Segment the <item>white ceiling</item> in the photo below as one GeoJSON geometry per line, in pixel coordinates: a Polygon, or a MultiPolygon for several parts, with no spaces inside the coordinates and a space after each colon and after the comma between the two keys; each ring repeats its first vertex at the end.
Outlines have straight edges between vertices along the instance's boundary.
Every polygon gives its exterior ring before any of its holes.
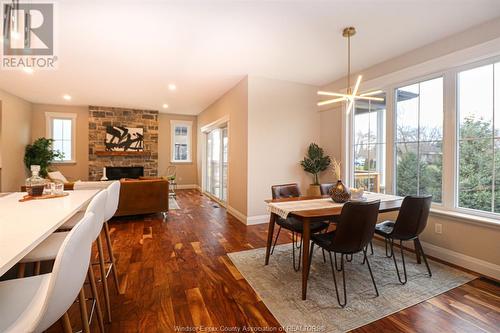
{"type": "Polygon", "coordinates": [[[31,75],[22,72],[0,71],[0,88],[33,102],[59,104],[120,106],[152,109],[181,114],[198,114],[247,74],[317,85],[323,85],[343,76],[346,70],[346,41],[341,36],[342,27],[353,25],[359,30],[353,41],[352,70],[362,69],[499,16],[500,0],[402,0],[266,1],[262,0],[246,1],[101,1],[82,0],[78,1],[58,1],[57,10],[58,70],[38,71],[31,75]],[[171,81],[177,85],[177,91],[171,92],[166,88],[171,81]],[[73,98],[69,103],[62,99],[62,94],[70,94],[73,98]],[[161,109],[164,102],[169,104],[168,110],[161,109]]]}

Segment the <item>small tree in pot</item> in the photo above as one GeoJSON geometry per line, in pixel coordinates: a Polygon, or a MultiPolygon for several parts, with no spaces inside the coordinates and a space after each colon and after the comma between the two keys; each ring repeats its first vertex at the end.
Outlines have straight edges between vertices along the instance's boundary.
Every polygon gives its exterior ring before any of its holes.
{"type": "Polygon", "coordinates": [[[319,173],[323,171],[327,170],[331,163],[331,158],[327,155],[324,154],[324,150],[315,143],[311,143],[308,148],[307,154],[304,158],[300,163],[304,170],[305,171],[313,175],[313,183],[311,184],[310,193],[312,195],[320,195],[319,184],[319,173]]]}
{"type": "Polygon", "coordinates": [[[54,140],[41,137],[43,138],[36,139],[32,144],[26,146],[24,160],[25,165],[28,170],[30,170],[31,165],[40,165],[40,176],[47,177],[49,167],[52,161],[63,158],[64,154],[58,150],[54,150],[52,145],[54,140]]]}

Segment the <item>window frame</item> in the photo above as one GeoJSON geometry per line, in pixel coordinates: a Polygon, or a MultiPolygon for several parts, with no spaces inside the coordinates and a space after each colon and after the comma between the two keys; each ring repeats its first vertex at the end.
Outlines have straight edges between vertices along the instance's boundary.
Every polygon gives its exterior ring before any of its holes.
{"type": "Polygon", "coordinates": [[[174,164],[192,163],[192,141],[193,143],[192,137],[193,133],[192,132],[192,126],[193,122],[188,120],[171,120],[170,122],[171,128],[170,126],[171,135],[170,150],[171,148],[170,157],[170,162],[174,164]],[[177,126],[187,127],[187,160],[179,160],[175,159],[175,136],[176,138],[175,130],[177,126]]]}
{"type": "Polygon", "coordinates": [[[53,139],[53,120],[58,119],[67,120],[71,120],[71,149],[72,154],[71,159],[67,160],[53,160],[51,164],[74,164],[77,162],[76,157],[76,127],[77,113],[52,112],[45,112],[46,124],[46,136],[51,139],[53,139]]]}
{"type": "MultiPolygon", "coordinates": [[[[452,211],[461,214],[483,217],[489,219],[500,219],[500,213],[491,212],[459,206],[459,166],[460,168],[459,161],[460,155],[459,153],[460,133],[459,88],[459,74],[462,72],[473,69],[498,63],[500,63],[500,56],[494,56],[478,61],[471,62],[454,68],[453,73],[454,85],[453,89],[454,99],[454,114],[455,118],[453,123],[455,131],[454,136],[454,154],[453,159],[454,159],[453,200],[453,206],[452,211]]],[[[493,114],[492,125],[494,134],[495,119],[494,115],[495,111],[495,96],[493,92],[493,114]]],[[[493,82],[493,90],[495,86],[493,82]]]]}
{"type": "MultiPolygon", "coordinates": [[[[401,88],[440,78],[442,78],[443,92],[442,100],[443,102],[443,112],[442,135],[441,141],[442,145],[442,171],[441,194],[441,202],[432,202],[432,206],[443,207],[445,199],[444,200],[446,190],[445,187],[444,173],[445,167],[445,158],[446,116],[447,105],[446,96],[446,80],[447,72],[439,72],[424,76],[397,84],[391,85],[392,93],[392,102],[391,100],[392,108],[392,124],[389,125],[392,127],[391,147],[392,151],[392,165],[387,167],[392,167],[392,186],[391,190],[393,194],[397,193],[397,151],[396,146],[399,142],[396,140],[397,132],[397,96],[396,91],[401,88]]],[[[419,140],[414,143],[417,143],[420,150],[420,116],[418,122],[418,126],[419,140]]],[[[420,105],[419,107],[419,116],[420,114],[420,105]]]]}

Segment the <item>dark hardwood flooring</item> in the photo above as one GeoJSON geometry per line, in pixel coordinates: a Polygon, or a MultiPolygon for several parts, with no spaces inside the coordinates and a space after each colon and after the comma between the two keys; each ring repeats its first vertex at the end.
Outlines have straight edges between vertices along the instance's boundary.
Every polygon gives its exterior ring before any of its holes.
{"type": "MultiPolygon", "coordinates": [[[[212,201],[193,190],[178,191],[177,199],[182,209],[171,211],[166,223],[160,215],[117,219],[110,223],[111,231],[123,295],[119,295],[114,288],[113,281],[109,279],[112,302],[112,324],[106,324],[107,332],[176,332],[175,326],[184,327],[202,326],[209,327],[276,327],[275,333],[280,331],[280,325],[227,257],[226,253],[266,246],[267,225],[245,226],[212,201]]],[[[472,282],[355,330],[359,332],[498,332],[500,328],[500,285],[485,280],[477,279],[472,282]]],[[[71,320],[75,328],[81,327],[76,305],[71,314],[71,320]]],[[[291,242],[290,234],[282,232],[279,243],[291,242]]],[[[48,331],[57,332],[62,330],[60,324],[56,324],[48,331]]],[[[90,330],[99,332],[95,320],[90,330]]]]}

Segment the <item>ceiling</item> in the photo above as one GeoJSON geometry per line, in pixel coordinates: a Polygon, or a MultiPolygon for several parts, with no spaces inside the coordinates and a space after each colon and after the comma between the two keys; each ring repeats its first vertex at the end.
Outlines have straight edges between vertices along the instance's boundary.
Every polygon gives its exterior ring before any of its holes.
{"type": "Polygon", "coordinates": [[[57,1],[56,34],[58,69],[49,71],[35,71],[32,75],[19,71],[0,71],[0,88],[35,103],[118,106],[151,109],[180,114],[198,114],[246,75],[254,75],[315,85],[324,85],[343,76],[346,70],[346,41],[340,36],[344,26],[353,25],[359,30],[352,42],[352,71],[362,69],[494,18],[500,15],[500,0],[398,0],[266,1],[262,0],[246,1],[143,1],[57,1]],[[168,83],[176,83],[177,91],[169,91],[168,83]],[[62,99],[64,93],[73,96],[69,102],[62,99]],[[161,108],[164,103],[169,105],[168,109],[161,108]]]}

